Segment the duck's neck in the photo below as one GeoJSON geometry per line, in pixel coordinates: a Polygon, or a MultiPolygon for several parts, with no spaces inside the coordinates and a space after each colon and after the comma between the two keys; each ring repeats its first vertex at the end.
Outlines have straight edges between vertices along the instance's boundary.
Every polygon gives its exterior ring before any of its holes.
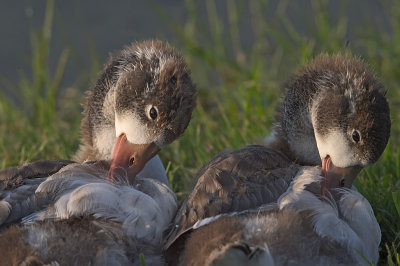
{"type": "Polygon", "coordinates": [[[91,159],[111,159],[111,157],[116,137],[115,126],[115,102],[114,91],[116,91],[113,88],[109,89],[104,97],[102,106],[98,106],[96,112],[97,116],[92,118],[94,125],[94,130],[92,136],[93,149],[95,153],[91,159]]]}
{"type": "Polygon", "coordinates": [[[111,159],[112,151],[115,140],[115,107],[114,86],[116,82],[115,77],[116,74],[113,71],[115,65],[111,63],[104,71],[96,84],[88,94],[84,108],[84,117],[81,126],[81,132],[82,144],[74,159],[80,162],[88,160],[111,159]]]}
{"type": "Polygon", "coordinates": [[[270,137],[267,138],[267,146],[277,149],[281,151],[290,158],[300,164],[309,165],[320,165],[321,162],[314,134],[314,129],[311,116],[312,104],[312,91],[308,91],[292,89],[287,92],[286,97],[280,107],[278,121],[273,130],[270,137]]]}

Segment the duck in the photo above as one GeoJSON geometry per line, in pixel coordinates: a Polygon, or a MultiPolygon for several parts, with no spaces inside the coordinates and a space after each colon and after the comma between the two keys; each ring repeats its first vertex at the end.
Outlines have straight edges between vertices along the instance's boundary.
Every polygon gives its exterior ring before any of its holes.
{"type": "Polygon", "coordinates": [[[158,247],[162,241],[162,232],[173,217],[177,208],[175,195],[170,189],[163,165],[156,153],[181,136],[188,125],[195,105],[195,86],[191,79],[189,70],[182,56],[172,47],[160,41],[152,40],[134,43],[111,55],[95,85],[87,94],[81,127],[82,144],[73,160],[45,160],[4,170],[0,174],[0,212],[1,246],[6,247],[11,237],[19,244],[4,254],[21,264],[24,260],[18,256],[20,248],[30,254],[29,260],[46,263],[77,264],[101,264],[111,258],[112,264],[127,264],[140,265],[138,257],[142,252],[151,265],[164,265],[158,247]],[[81,247],[81,254],[84,260],[74,260],[73,254],[65,249],[69,247],[81,247]],[[84,247],[79,244],[82,239],[89,239],[85,244],[99,248],[92,255],[86,254],[84,247]],[[62,232],[73,232],[80,225],[88,229],[86,233],[82,232],[70,237],[62,232]],[[28,241],[43,234],[43,243],[35,245],[36,240],[28,241]],[[63,245],[58,241],[60,237],[70,244],[63,245]],[[60,253],[72,256],[68,259],[60,253]]]}
{"type": "MultiPolygon", "coordinates": [[[[196,90],[190,76],[190,72],[181,54],[170,46],[158,40],[149,40],[134,43],[111,55],[103,70],[94,86],[87,91],[86,100],[83,106],[83,118],[81,124],[81,145],[70,162],[80,162],[96,160],[112,160],[112,164],[109,172],[110,179],[114,170],[128,172],[128,176],[133,178],[138,174],[149,177],[162,178],[164,182],[168,182],[163,165],[157,153],[163,148],[182,135],[189,123],[195,104],[195,94],[196,90]]],[[[56,165],[58,160],[49,161],[43,160],[35,163],[36,173],[31,173],[22,166],[0,172],[2,179],[10,178],[11,171],[25,179],[37,175],[49,175],[53,173],[52,168],[56,165]]],[[[26,169],[32,168],[28,163],[26,169]]],[[[59,164],[60,168],[65,165],[59,164]]]]}
{"type": "MultiPolygon", "coordinates": [[[[144,177],[156,179],[168,185],[168,181],[165,170],[159,157],[155,157],[159,150],[181,136],[188,125],[195,105],[195,94],[196,90],[190,76],[190,72],[181,54],[170,46],[158,40],[151,40],[140,42],[135,42],[118,52],[111,55],[96,83],[87,93],[81,126],[82,144],[72,160],[42,160],[29,164],[5,169],[0,172],[0,186],[7,190],[15,189],[27,182],[32,183],[34,178],[48,177],[69,163],[102,160],[111,160],[108,175],[111,182],[115,172],[125,172],[124,176],[129,177],[131,183],[137,175],[144,177]]],[[[3,190],[4,195],[8,194],[3,190]]]]}
{"type": "Polygon", "coordinates": [[[286,84],[282,103],[278,105],[276,113],[276,122],[271,132],[262,145],[250,145],[235,151],[227,150],[218,154],[198,172],[196,184],[179,209],[172,223],[166,233],[166,242],[164,246],[167,260],[173,261],[180,256],[189,234],[185,233],[191,230],[195,223],[201,220],[223,214],[255,209],[263,205],[276,202],[289,188],[290,184],[302,166],[321,166],[321,174],[332,184],[327,184],[328,188],[338,182],[342,188],[350,188],[361,169],[376,162],[386,147],[390,134],[390,112],[383,87],[375,76],[359,58],[337,54],[333,55],[321,54],[299,70],[286,84]]]}
{"type": "Polygon", "coordinates": [[[321,175],[321,167],[303,166],[297,173],[286,192],[282,194],[275,203],[266,204],[254,209],[228,213],[200,220],[186,233],[190,233],[179,261],[175,261],[175,265],[261,265],[265,266],[282,265],[352,265],[377,264],[379,256],[378,251],[381,238],[381,232],[370,204],[360,193],[353,189],[341,187],[339,183],[321,175]],[[335,184],[330,186],[326,184],[335,184]]]}
{"type": "MultiPolygon", "coordinates": [[[[171,47],[160,41],[146,41],[133,44],[110,58],[96,84],[88,93],[83,112],[84,116],[81,126],[82,144],[74,159],[79,162],[87,160],[112,159],[110,174],[116,169],[120,168],[128,172],[130,176],[136,176],[153,157],[160,150],[182,135],[189,123],[195,104],[195,88],[190,77],[190,73],[182,56],[171,47]]],[[[149,170],[159,169],[156,162],[148,166],[149,170]]]]}
{"type": "MultiPolygon", "coordinates": [[[[276,113],[276,122],[270,135],[265,140],[264,145],[282,152],[292,160],[303,165],[323,165],[329,161],[332,167],[347,168],[350,172],[355,171],[375,163],[383,152],[390,136],[391,121],[389,108],[382,85],[361,59],[338,54],[334,55],[321,54],[310,63],[298,71],[287,83],[283,101],[278,105],[276,113]]],[[[352,178],[346,178],[345,182],[352,183],[352,178]]]]}

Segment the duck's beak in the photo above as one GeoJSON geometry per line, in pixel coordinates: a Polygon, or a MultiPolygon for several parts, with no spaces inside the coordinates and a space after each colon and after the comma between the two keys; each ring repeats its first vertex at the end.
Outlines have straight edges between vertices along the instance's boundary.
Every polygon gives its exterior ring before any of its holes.
{"type": "Polygon", "coordinates": [[[160,151],[160,149],[155,143],[143,144],[134,144],[129,142],[125,134],[121,134],[117,139],[114,147],[110,169],[108,173],[108,180],[113,181],[121,175],[126,177],[131,184],[135,177],[144,167],[146,163],[160,151]]]}
{"type": "Polygon", "coordinates": [[[362,168],[359,166],[355,166],[343,168],[335,166],[332,161],[329,155],[322,159],[322,170],[321,174],[324,178],[322,185],[322,194],[324,194],[327,190],[338,187],[342,187],[351,188],[352,185],[356,177],[362,168]]]}

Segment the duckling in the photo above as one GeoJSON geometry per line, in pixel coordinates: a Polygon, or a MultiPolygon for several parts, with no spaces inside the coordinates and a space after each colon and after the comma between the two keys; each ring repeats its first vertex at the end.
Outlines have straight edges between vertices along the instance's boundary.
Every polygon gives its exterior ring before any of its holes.
{"type": "MultiPolygon", "coordinates": [[[[110,174],[117,168],[127,172],[130,177],[136,176],[153,156],[161,149],[179,137],[184,131],[188,125],[195,105],[195,88],[190,78],[190,74],[182,56],[171,47],[159,41],[146,41],[126,47],[120,52],[110,58],[96,84],[88,93],[84,109],[84,116],[81,127],[82,145],[74,158],[78,161],[112,159],[110,174]]],[[[153,164],[149,172],[154,171],[158,164],[153,164]]],[[[167,182],[165,175],[163,182],[167,182]]]]}
{"type": "Polygon", "coordinates": [[[302,165],[322,165],[321,174],[329,180],[328,188],[333,187],[338,183],[343,187],[350,188],[355,178],[361,169],[377,161],[387,144],[391,127],[389,108],[381,85],[375,77],[359,59],[338,55],[330,56],[323,54],[301,69],[289,82],[282,103],[277,110],[277,121],[265,146],[248,146],[233,152],[227,151],[217,155],[198,172],[198,180],[193,190],[178,211],[173,223],[167,233],[167,241],[164,247],[168,258],[172,260],[180,255],[189,234],[185,234],[197,221],[220,214],[253,209],[265,204],[276,202],[281,195],[287,191],[291,182],[302,165]]]}
{"type": "Polygon", "coordinates": [[[378,251],[381,238],[381,232],[371,207],[367,200],[355,190],[339,187],[327,187],[329,177],[322,177],[320,167],[302,167],[293,180],[288,190],[274,203],[263,205],[255,209],[223,214],[199,221],[193,226],[179,261],[175,261],[173,265],[276,265],[361,265],[369,263],[377,264],[379,256],[378,251]],[[325,194],[320,193],[325,190],[325,194]]]}
{"type": "MultiPolygon", "coordinates": [[[[195,88],[191,80],[189,71],[182,56],[171,47],[159,41],[144,41],[127,46],[118,53],[112,55],[95,85],[89,92],[84,107],[84,116],[81,127],[83,144],[74,159],[80,162],[94,160],[112,160],[108,175],[111,182],[115,171],[123,172],[131,183],[139,172],[142,177],[157,179],[168,185],[168,181],[161,161],[157,158],[150,163],[146,170],[142,167],[161,149],[179,137],[184,131],[188,125],[195,105],[195,88]]],[[[32,177],[47,177],[72,161],[39,161],[28,165],[4,170],[0,173],[1,181],[6,190],[1,197],[11,200],[7,195],[7,190],[11,191],[27,182],[36,186],[43,180],[34,181],[32,177]]],[[[24,192],[25,186],[19,189],[21,195],[35,190],[35,186],[28,186],[30,190],[24,192]]],[[[0,217],[4,222],[7,218],[7,208],[3,208],[0,217]]],[[[23,211],[17,216],[14,211],[15,218],[27,214],[23,211]]]]}
{"type": "MultiPolygon", "coordinates": [[[[81,125],[81,146],[73,159],[78,162],[97,160],[112,160],[109,176],[111,180],[113,170],[129,172],[126,176],[133,178],[139,173],[143,176],[158,179],[165,183],[168,182],[162,162],[156,154],[164,147],[179,137],[184,131],[188,125],[195,105],[195,87],[190,77],[190,73],[183,58],[176,50],[160,41],[145,41],[135,43],[125,47],[119,52],[111,55],[95,85],[87,93],[86,101],[83,106],[83,119],[81,125]]],[[[40,176],[52,174],[48,170],[54,168],[54,162],[42,161],[34,166],[40,176]]],[[[23,178],[31,178],[29,170],[31,166],[27,165],[28,171],[23,167],[18,167],[13,170],[23,178]]],[[[10,178],[10,169],[0,172],[1,180],[10,178]]]]}
{"type": "Polygon", "coordinates": [[[81,125],[83,143],[75,158],[83,163],[72,164],[68,161],[43,161],[20,167],[16,167],[3,171],[0,175],[4,190],[0,196],[0,224],[3,230],[0,240],[1,252],[12,261],[22,263],[27,254],[32,255],[24,262],[75,264],[131,263],[140,265],[138,253],[143,253],[146,261],[152,265],[164,265],[161,253],[162,233],[170,222],[177,209],[175,194],[169,189],[165,171],[160,160],[151,161],[158,151],[179,137],[188,126],[195,103],[195,88],[191,80],[189,71],[181,55],[171,47],[159,41],[146,41],[128,46],[111,58],[96,84],[89,93],[84,108],[84,118],[81,125]],[[69,235],[77,226],[87,228],[87,233],[81,232],[69,235]],[[88,246],[94,247],[96,252],[86,252],[88,246]],[[16,246],[6,248],[11,240],[16,246]],[[73,258],[77,254],[82,260],[73,258]]]}
{"type": "Polygon", "coordinates": [[[360,59],[336,55],[321,54],[313,61],[299,71],[287,84],[283,102],[278,106],[276,116],[277,121],[270,136],[266,138],[265,146],[282,152],[293,161],[303,165],[329,165],[335,170],[345,172],[342,182],[350,184],[361,169],[376,162],[384,151],[390,135],[390,112],[383,87],[373,74],[360,59]]]}

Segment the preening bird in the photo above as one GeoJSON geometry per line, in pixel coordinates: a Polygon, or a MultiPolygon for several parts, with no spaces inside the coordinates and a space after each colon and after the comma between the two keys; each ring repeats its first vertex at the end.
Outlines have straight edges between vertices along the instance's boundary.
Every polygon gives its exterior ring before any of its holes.
{"type": "MultiPolygon", "coordinates": [[[[88,93],[86,102],[84,106],[84,116],[81,127],[82,145],[76,156],[76,161],[112,159],[112,163],[110,171],[110,176],[116,168],[127,172],[129,176],[134,176],[140,172],[146,164],[157,152],[180,136],[188,126],[195,103],[195,89],[190,77],[190,73],[182,56],[171,47],[159,41],[148,41],[134,44],[125,48],[119,53],[111,57],[95,85],[88,93]]],[[[156,163],[150,167],[146,176],[154,174],[150,173],[160,167],[156,163]]]]}
{"type": "Polygon", "coordinates": [[[338,172],[342,177],[340,181],[346,186],[352,182],[361,169],[376,162],[384,150],[389,138],[391,125],[389,108],[382,85],[374,75],[360,59],[337,55],[322,54],[295,74],[287,84],[282,103],[277,107],[276,122],[271,134],[266,140],[266,146],[281,151],[292,160],[303,165],[322,165],[323,171],[338,172]]]}
{"type": "Polygon", "coordinates": [[[154,158],[158,151],[182,135],[190,120],[195,104],[195,88],[190,77],[190,73],[182,56],[170,46],[158,41],[146,41],[132,44],[111,56],[94,87],[88,92],[81,128],[82,134],[82,144],[75,159],[81,163],[73,164],[69,161],[41,161],[19,167],[4,170],[0,174],[3,189],[0,199],[0,220],[3,230],[0,240],[1,251],[8,259],[0,263],[58,263],[62,265],[81,264],[139,264],[139,253],[143,253],[148,265],[160,265],[164,263],[161,255],[162,233],[177,209],[175,195],[169,188],[164,168],[158,157],[154,158]],[[20,225],[7,228],[11,223],[20,225]],[[15,245],[7,245],[11,240],[15,245]]]}
{"type": "MultiPolygon", "coordinates": [[[[190,77],[190,72],[181,54],[168,45],[160,41],[146,41],[135,43],[110,56],[97,82],[87,93],[86,101],[83,105],[83,117],[81,125],[81,146],[73,159],[77,162],[96,160],[112,160],[112,165],[109,173],[110,179],[114,170],[127,172],[129,177],[134,178],[139,172],[141,176],[163,178],[163,182],[168,182],[163,165],[156,154],[164,147],[179,137],[184,131],[188,125],[195,105],[195,87],[190,77]]],[[[35,162],[34,166],[27,165],[4,170],[0,172],[1,179],[9,179],[13,176],[29,177],[40,176],[47,176],[54,173],[56,165],[63,167],[66,161],[60,164],[55,161],[43,161],[35,162]]]]}
{"type": "Polygon", "coordinates": [[[286,85],[283,101],[277,108],[276,123],[264,146],[248,146],[233,152],[225,151],[217,155],[197,173],[198,180],[193,190],[180,208],[168,233],[165,249],[169,261],[176,262],[186,245],[187,233],[200,220],[222,214],[254,209],[266,204],[275,203],[281,195],[285,193],[302,165],[322,166],[321,173],[325,178],[327,189],[337,187],[350,188],[360,169],[376,162],[386,147],[390,134],[390,111],[382,86],[374,75],[360,59],[337,55],[330,56],[323,54],[299,70],[286,85]]]}

